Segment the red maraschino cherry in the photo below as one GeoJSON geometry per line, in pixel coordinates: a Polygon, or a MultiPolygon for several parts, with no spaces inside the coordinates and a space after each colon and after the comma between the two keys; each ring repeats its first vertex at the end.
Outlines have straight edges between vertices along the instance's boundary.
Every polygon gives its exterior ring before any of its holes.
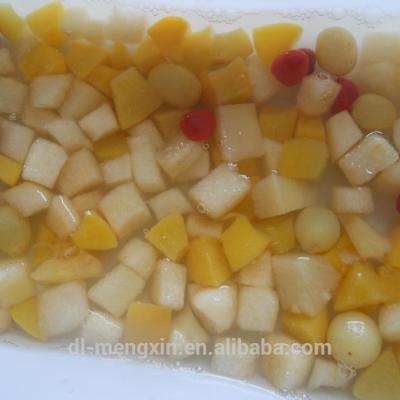
{"type": "Polygon", "coordinates": [[[308,73],[310,66],[310,57],[305,51],[301,50],[291,50],[278,56],[274,61],[271,66],[271,72],[279,82],[286,86],[293,86],[301,82],[304,76],[308,73]]]}
{"type": "Polygon", "coordinates": [[[331,112],[335,114],[345,110],[351,111],[352,105],[359,95],[357,86],[354,82],[348,79],[344,78],[337,78],[337,82],[342,86],[336,98],[334,103],[331,108],[331,112]]]}
{"type": "Polygon", "coordinates": [[[206,109],[196,109],[189,112],[182,117],[181,122],[181,128],[183,132],[190,140],[195,141],[203,141],[208,140],[215,130],[216,126],[216,120],[214,114],[210,111],[206,109]]]}

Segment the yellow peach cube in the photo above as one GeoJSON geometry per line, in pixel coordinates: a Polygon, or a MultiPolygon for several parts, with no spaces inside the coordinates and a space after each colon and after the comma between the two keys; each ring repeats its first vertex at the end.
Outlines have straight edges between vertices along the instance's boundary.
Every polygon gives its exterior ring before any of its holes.
{"type": "Polygon", "coordinates": [[[347,233],[342,233],[341,236],[332,249],[331,249],[324,255],[328,260],[332,266],[334,266],[338,273],[344,275],[347,271],[351,263],[359,259],[359,256],[347,233]]]}
{"type": "Polygon", "coordinates": [[[39,340],[46,340],[46,337],[39,324],[38,311],[38,304],[37,297],[33,297],[25,301],[10,308],[10,314],[14,322],[23,330],[31,336],[39,340]]]}
{"type": "Polygon", "coordinates": [[[173,213],[163,218],[147,232],[146,231],[145,237],[149,242],[166,256],[173,261],[179,261],[184,255],[188,247],[188,238],[185,226],[184,220],[181,214],[173,213]]]}
{"type": "Polygon", "coordinates": [[[293,137],[295,130],[298,117],[298,110],[294,107],[288,107],[290,108],[271,106],[267,105],[262,108],[259,114],[259,122],[263,135],[268,138],[279,141],[284,141],[293,137]]]}
{"type": "Polygon", "coordinates": [[[113,134],[97,141],[93,145],[93,151],[96,157],[101,161],[105,161],[114,159],[119,157],[125,154],[129,153],[129,148],[126,135],[121,132],[119,133],[113,134]]]}
{"type": "Polygon", "coordinates": [[[280,156],[278,169],[281,176],[297,179],[316,180],[320,178],[328,162],[329,157],[328,152],[327,145],[321,141],[305,138],[295,138],[287,140],[283,144],[282,151],[280,156]]]}
{"type": "Polygon", "coordinates": [[[134,55],[134,62],[138,71],[142,74],[146,76],[154,67],[166,61],[165,60],[164,56],[159,48],[155,43],[151,37],[146,37],[139,45],[136,49],[134,55]]]}
{"type": "Polygon", "coordinates": [[[107,56],[107,51],[102,47],[98,46],[94,44],[82,42],[75,42],[68,49],[65,57],[66,63],[71,72],[75,74],[78,78],[85,79],[95,67],[101,64],[106,60],[107,56]]]}
{"type": "Polygon", "coordinates": [[[372,266],[365,262],[356,261],[349,269],[336,291],[333,298],[333,306],[335,311],[338,312],[354,310],[364,307],[374,306],[383,303],[387,300],[387,294],[380,278],[372,266]]]}
{"type": "Polygon", "coordinates": [[[61,2],[56,1],[48,4],[34,11],[27,16],[26,19],[33,33],[47,44],[57,46],[62,44],[65,40],[65,35],[61,29],[61,25],[64,15],[64,8],[61,2]]]}
{"type": "Polygon", "coordinates": [[[41,223],[38,228],[32,250],[31,268],[35,268],[42,263],[47,260],[56,256],[56,246],[59,240],[56,234],[49,229],[47,227],[44,223],[41,223]]]}
{"type": "Polygon", "coordinates": [[[249,78],[246,64],[242,58],[236,57],[230,64],[208,73],[208,79],[210,87],[218,104],[229,104],[246,102],[252,96],[252,85],[249,78]]]}
{"type": "Polygon", "coordinates": [[[208,69],[212,63],[212,52],[214,35],[211,28],[208,27],[200,31],[193,33],[186,37],[183,45],[182,54],[182,63],[196,74],[209,70],[208,69]]]}
{"type": "Polygon", "coordinates": [[[391,248],[389,252],[386,256],[386,263],[388,266],[400,268],[400,227],[398,224],[393,230],[391,237],[391,248]]]}
{"type": "Polygon", "coordinates": [[[31,81],[34,77],[42,75],[59,74],[64,74],[67,70],[64,55],[60,51],[53,47],[43,44],[38,44],[23,56],[20,61],[20,69],[26,81],[31,81]]]}
{"type": "Polygon", "coordinates": [[[252,225],[247,217],[243,216],[238,216],[230,226],[222,233],[221,238],[223,249],[232,270],[236,272],[248,264],[262,253],[269,244],[270,240],[266,234],[252,225]]]}
{"type": "Polygon", "coordinates": [[[324,122],[321,116],[316,116],[318,117],[312,116],[308,116],[300,114],[298,117],[294,136],[298,138],[308,138],[322,141],[326,141],[326,132],[324,122]]]}
{"type": "Polygon", "coordinates": [[[188,279],[193,282],[203,285],[215,287],[218,287],[226,281],[232,274],[227,260],[225,256],[220,242],[215,238],[207,236],[202,236],[192,241],[186,257],[186,263],[188,270],[188,279]]]}
{"type": "Polygon", "coordinates": [[[22,165],[14,160],[11,159],[1,154],[0,155],[0,181],[4,182],[7,186],[12,186],[16,185],[19,180],[22,170],[22,165]]]}
{"type": "Polygon", "coordinates": [[[127,129],[143,120],[157,109],[163,103],[155,89],[149,83],[135,68],[129,68],[117,76],[111,81],[111,85],[114,103],[119,122],[122,129],[127,129]]]}
{"type": "Polygon", "coordinates": [[[388,267],[384,265],[379,268],[378,273],[382,284],[384,288],[384,291],[387,297],[387,303],[395,303],[400,302],[400,269],[388,267]]]}
{"type": "Polygon", "coordinates": [[[126,317],[124,336],[126,341],[136,343],[156,343],[168,341],[171,329],[172,311],[168,307],[147,303],[134,302],[129,305],[126,317]]]}
{"type": "Polygon", "coordinates": [[[164,138],[168,141],[176,136],[180,133],[180,124],[182,117],[190,110],[183,110],[172,108],[163,107],[156,111],[151,117],[154,122],[159,130],[162,134],[164,138]]]}
{"type": "Polygon", "coordinates": [[[214,108],[218,103],[217,101],[216,94],[210,80],[208,71],[204,71],[199,74],[199,78],[202,89],[201,102],[206,106],[210,108],[214,108]]]}
{"type": "Polygon", "coordinates": [[[302,28],[300,25],[291,23],[277,23],[263,26],[254,29],[253,34],[253,38],[256,51],[258,55],[265,64],[270,65],[275,59],[278,56],[282,53],[290,49],[298,40],[302,32],[302,28]]]}
{"type": "Polygon", "coordinates": [[[257,226],[265,232],[270,239],[269,247],[273,255],[274,254],[283,254],[288,252],[293,249],[296,245],[296,240],[294,226],[295,217],[294,214],[286,214],[288,215],[279,216],[265,219],[258,222],[257,226]]]}
{"type": "Polygon", "coordinates": [[[117,69],[124,69],[128,67],[133,65],[133,56],[128,49],[124,43],[118,42],[114,42],[114,43],[108,55],[107,64],[111,67],[117,69]]]}
{"type": "Polygon", "coordinates": [[[148,34],[166,57],[170,58],[175,61],[179,60],[184,40],[190,28],[188,22],[183,18],[175,16],[168,16],[158,21],[148,29],[148,34]]]}
{"type": "Polygon", "coordinates": [[[93,69],[90,73],[87,78],[87,82],[89,83],[105,95],[111,97],[112,95],[110,83],[112,79],[118,75],[120,71],[104,65],[99,65],[93,69]]]}
{"type": "Polygon", "coordinates": [[[0,33],[6,37],[6,38],[12,42],[16,41],[21,34],[22,34],[25,29],[25,22],[22,18],[18,16],[10,4],[0,4],[0,33]]]}
{"type": "Polygon", "coordinates": [[[329,315],[326,306],[320,313],[314,316],[309,316],[301,314],[296,314],[289,311],[284,311],[281,316],[282,327],[284,332],[303,343],[324,343],[326,339],[326,335],[329,323],[329,315]]]}
{"type": "Polygon", "coordinates": [[[77,230],[70,235],[72,241],[78,248],[86,250],[109,250],[117,247],[118,241],[114,232],[106,221],[101,216],[96,213],[88,211],[90,212],[86,212],[77,230]]]}

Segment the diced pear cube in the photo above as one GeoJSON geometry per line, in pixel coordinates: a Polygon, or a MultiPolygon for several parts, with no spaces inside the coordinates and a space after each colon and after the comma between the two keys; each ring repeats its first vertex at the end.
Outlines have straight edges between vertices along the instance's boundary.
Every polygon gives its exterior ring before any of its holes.
{"type": "Polygon", "coordinates": [[[122,264],[120,264],[113,269],[105,276],[94,284],[90,289],[88,293],[89,299],[116,317],[122,316],[127,310],[129,305],[142,291],[145,285],[145,281],[130,268],[122,264]]]}
{"type": "Polygon", "coordinates": [[[59,238],[64,239],[72,233],[78,228],[80,221],[80,217],[75,209],[73,204],[69,198],[65,196],[58,195],[53,197],[47,212],[46,221],[47,226],[55,233],[56,233],[59,238]]]}
{"type": "Polygon", "coordinates": [[[158,21],[147,30],[149,35],[157,45],[165,56],[174,60],[179,58],[185,37],[190,28],[190,27],[187,21],[181,17],[175,16],[167,16],[158,21]]]}
{"type": "Polygon", "coordinates": [[[162,101],[156,91],[140,73],[134,68],[129,68],[114,78],[111,82],[112,93],[117,116],[122,129],[127,129],[145,119],[161,105],[162,101]]]}
{"type": "Polygon", "coordinates": [[[63,74],[67,72],[64,55],[61,51],[51,46],[35,41],[35,39],[30,37],[25,34],[25,37],[20,39],[19,60],[19,67],[23,76],[26,81],[31,81],[34,77],[42,75],[59,74],[63,74]],[[24,41],[28,41],[28,43],[23,44],[24,41]]]}
{"type": "Polygon", "coordinates": [[[238,305],[237,324],[241,330],[257,332],[274,332],[279,310],[279,302],[277,294],[273,289],[260,287],[241,287],[239,293],[238,305]]]}
{"type": "Polygon", "coordinates": [[[320,116],[326,113],[333,104],[341,88],[341,85],[335,81],[332,77],[325,73],[319,72],[306,76],[301,82],[297,96],[297,105],[299,110],[304,114],[310,116],[320,116]]]}
{"type": "Polygon", "coordinates": [[[152,300],[156,304],[165,306],[175,311],[183,309],[185,302],[186,280],[186,268],[182,265],[164,259],[159,261],[152,276],[150,291],[152,300]]]}
{"type": "Polygon", "coordinates": [[[10,158],[3,156],[5,155],[0,154],[0,183],[2,182],[8,186],[13,186],[17,184],[20,178],[22,171],[22,165],[14,160],[10,158]]]}
{"type": "Polygon", "coordinates": [[[165,144],[161,134],[155,124],[151,119],[147,119],[130,128],[128,132],[131,136],[135,137],[140,136],[147,136],[150,140],[151,143],[156,150],[163,148],[165,144]]]}
{"type": "Polygon", "coordinates": [[[367,33],[364,37],[360,56],[363,63],[368,64],[384,61],[389,61],[397,64],[400,60],[400,55],[397,49],[400,42],[400,36],[398,32],[387,30],[389,31],[375,31],[367,33]]]}
{"type": "Polygon", "coordinates": [[[30,87],[30,100],[33,107],[52,109],[58,109],[64,101],[66,95],[72,83],[73,79],[72,74],[61,74],[57,75],[46,75],[37,77],[32,80],[30,87]]]}
{"type": "Polygon", "coordinates": [[[260,255],[266,248],[269,242],[269,238],[263,231],[259,230],[252,225],[247,217],[243,216],[238,216],[228,228],[221,234],[221,241],[223,248],[231,269],[235,272],[241,269],[260,255]]]}
{"type": "Polygon", "coordinates": [[[93,279],[101,277],[104,273],[104,272],[101,262],[93,256],[85,252],[79,252],[78,254],[67,258],[55,258],[47,260],[40,264],[31,274],[31,278],[37,283],[47,285],[57,284],[80,280],[93,279]]]}
{"type": "Polygon", "coordinates": [[[220,106],[217,110],[217,138],[223,160],[228,161],[237,161],[259,157],[264,153],[262,136],[257,117],[256,107],[253,103],[220,106]]]}
{"type": "Polygon", "coordinates": [[[164,190],[166,187],[164,179],[157,161],[155,150],[150,138],[146,136],[132,136],[128,141],[131,153],[132,172],[135,182],[141,191],[147,193],[152,193],[164,190]]]}
{"type": "Polygon", "coordinates": [[[167,341],[170,335],[171,328],[172,312],[168,307],[146,303],[134,302],[129,305],[125,323],[124,337],[127,342],[142,343],[158,343],[167,341]]]}
{"type": "Polygon", "coordinates": [[[390,247],[389,240],[360,217],[353,215],[341,215],[340,220],[344,229],[347,233],[357,251],[363,259],[370,259],[379,261],[383,261],[385,254],[389,253],[390,247]]]}
{"type": "Polygon", "coordinates": [[[33,130],[29,128],[11,121],[4,119],[0,119],[0,153],[20,163],[23,163],[31,145],[34,139],[35,134],[33,130]]]}
{"type": "Polygon", "coordinates": [[[17,210],[23,217],[29,217],[38,213],[48,208],[52,197],[52,193],[44,187],[28,182],[24,182],[3,192],[2,195],[3,199],[11,206],[17,210]]]}
{"type": "Polygon", "coordinates": [[[400,303],[395,303],[393,304],[387,304],[382,306],[379,311],[379,325],[380,331],[384,340],[390,342],[398,342],[400,339],[400,303]]]}
{"type": "Polygon", "coordinates": [[[9,206],[0,206],[0,251],[11,257],[16,257],[25,253],[30,245],[31,237],[31,228],[29,220],[22,218],[18,212],[9,206]]]}
{"type": "Polygon", "coordinates": [[[232,274],[220,243],[216,238],[205,236],[201,236],[192,241],[186,258],[186,262],[188,270],[188,279],[193,282],[204,285],[217,287],[224,283],[232,274]]]}
{"type": "Polygon", "coordinates": [[[58,115],[54,111],[46,109],[38,108],[33,107],[30,102],[26,102],[23,108],[21,116],[21,121],[27,126],[31,128],[44,136],[47,134],[46,128],[49,123],[57,119],[58,119],[58,115]]]}
{"type": "Polygon", "coordinates": [[[371,265],[357,260],[348,270],[345,276],[341,282],[335,293],[333,301],[333,305],[335,312],[355,310],[363,307],[376,306],[386,301],[386,293],[379,276],[371,265]]]}
{"type": "Polygon", "coordinates": [[[397,194],[400,188],[400,161],[398,161],[392,165],[381,172],[372,182],[373,187],[377,192],[393,194],[397,194]]]}
{"type": "Polygon", "coordinates": [[[72,36],[81,36],[84,31],[84,25],[88,22],[89,18],[89,14],[87,8],[79,6],[72,6],[65,9],[63,19],[61,23],[61,27],[64,32],[72,36]]]}
{"type": "Polygon", "coordinates": [[[7,309],[3,308],[1,308],[0,311],[0,333],[3,333],[7,331],[11,325],[12,320],[10,314],[10,313],[7,309]]]}
{"type": "Polygon", "coordinates": [[[273,274],[277,289],[281,306],[286,310],[296,313],[302,313],[310,316],[314,316],[321,312],[321,311],[330,299],[333,291],[337,286],[339,279],[339,275],[336,271],[323,257],[298,254],[289,254],[287,255],[276,255],[272,257],[273,274]]]}
{"type": "Polygon", "coordinates": [[[276,23],[257,27],[253,32],[253,38],[256,51],[259,57],[260,57],[264,64],[269,65],[282,53],[290,49],[297,41],[302,33],[303,28],[299,25],[291,23],[276,23]]]}
{"type": "Polygon", "coordinates": [[[201,179],[208,175],[210,171],[210,163],[211,165],[209,154],[207,150],[203,150],[199,158],[192,164],[182,173],[175,178],[176,181],[185,183],[201,179]]]}
{"type": "Polygon", "coordinates": [[[28,94],[28,87],[23,83],[13,78],[7,77],[0,77],[0,112],[7,114],[20,114],[22,110],[25,100],[28,94]]]}
{"type": "Polygon", "coordinates": [[[128,43],[137,43],[143,38],[146,22],[146,18],[145,13],[140,10],[129,7],[113,7],[112,13],[108,19],[106,29],[106,33],[109,39],[116,41],[120,41],[128,43]]]}
{"type": "Polygon", "coordinates": [[[364,138],[359,144],[352,149],[340,159],[338,164],[351,184],[355,186],[363,185],[369,181],[380,172],[389,167],[399,160],[399,154],[391,144],[379,133],[371,133],[364,138]]]}
{"type": "Polygon", "coordinates": [[[252,85],[249,76],[246,64],[241,57],[237,57],[227,65],[215,70],[209,72],[207,77],[211,91],[216,100],[217,104],[233,104],[246,102],[252,96],[252,85]]]}
{"type": "Polygon", "coordinates": [[[281,107],[266,105],[261,108],[259,115],[259,123],[264,136],[270,139],[282,142],[293,137],[294,135],[298,117],[298,111],[296,107],[281,107]]]}
{"type": "Polygon", "coordinates": [[[134,238],[127,243],[120,251],[118,254],[118,260],[125,265],[131,268],[139,275],[146,280],[150,277],[154,270],[158,256],[156,250],[148,243],[138,238],[134,238]]]}
{"type": "MultiPolygon", "coordinates": [[[[103,44],[105,40],[105,21],[102,19],[94,19],[90,18],[85,22],[83,31],[82,36],[90,42],[99,45],[99,46],[103,44]]],[[[96,49],[93,49],[93,59],[88,60],[86,67],[88,69],[92,65],[98,62],[100,52],[97,47],[96,49]]]]}
{"type": "Polygon", "coordinates": [[[163,218],[159,222],[146,232],[145,237],[149,242],[166,256],[173,261],[179,261],[187,251],[189,243],[183,218],[181,214],[173,213],[163,218]]]}
{"type": "Polygon", "coordinates": [[[3,75],[11,75],[15,73],[16,69],[16,68],[12,59],[10,51],[8,48],[3,48],[1,49],[0,50],[0,74],[3,75]]]}
{"type": "Polygon", "coordinates": [[[65,150],[69,152],[73,152],[81,149],[82,148],[86,148],[90,149],[92,146],[90,141],[85,135],[82,131],[78,124],[72,119],[64,118],[58,118],[54,120],[47,123],[45,127],[48,135],[58,142],[65,150]]]}
{"type": "Polygon", "coordinates": [[[220,238],[223,230],[223,223],[218,221],[214,221],[207,217],[196,213],[191,213],[188,217],[186,221],[186,229],[189,237],[194,238],[194,237],[207,236],[212,237],[218,239],[220,238]]]}
{"type": "Polygon", "coordinates": [[[197,161],[202,154],[203,149],[201,144],[190,140],[181,134],[175,137],[168,145],[157,152],[157,159],[161,167],[167,174],[170,178],[174,179],[183,173],[192,165],[197,161]]]}
{"type": "Polygon", "coordinates": [[[129,148],[126,135],[122,132],[117,132],[117,133],[107,136],[97,141],[93,145],[93,150],[96,157],[101,161],[105,161],[114,159],[129,153],[129,148]]]}
{"type": "Polygon", "coordinates": [[[275,387],[281,390],[294,390],[299,388],[304,385],[312,369],[314,361],[314,355],[300,351],[295,351],[292,344],[297,343],[293,339],[286,335],[277,333],[272,333],[267,338],[268,342],[273,346],[286,344],[287,351],[283,352],[272,352],[269,354],[264,356],[262,360],[262,369],[268,381],[275,387]]]}
{"type": "Polygon", "coordinates": [[[151,214],[145,202],[141,197],[139,192],[133,183],[126,183],[120,185],[113,189],[104,196],[99,205],[101,211],[117,235],[120,239],[125,238],[137,230],[145,226],[151,219],[151,214]]]}
{"type": "Polygon", "coordinates": [[[16,41],[21,34],[25,27],[25,21],[16,13],[11,5],[7,4],[1,4],[0,9],[0,31],[6,38],[12,42],[16,41]]]}
{"type": "Polygon", "coordinates": [[[94,190],[96,191],[87,192],[80,195],[75,196],[72,201],[77,212],[81,217],[87,211],[94,211],[94,212],[98,211],[98,206],[103,196],[102,191],[98,190],[94,190]]]}
{"type": "Polygon", "coordinates": [[[278,172],[279,162],[281,155],[283,145],[278,141],[266,138],[264,140],[264,156],[263,158],[264,170],[267,175],[271,174],[273,172],[278,172]]]}
{"type": "Polygon", "coordinates": [[[255,213],[258,218],[265,218],[282,215],[297,210],[299,210],[314,204],[317,202],[317,197],[316,188],[310,183],[288,178],[274,174],[272,174],[257,182],[252,189],[252,196],[254,204],[255,213]]]}
{"type": "MultiPolygon", "coordinates": [[[[352,390],[354,396],[360,400],[393,400],[398,398],[400,394],[400,370],[398,362],[392,348],[388,348],[381,353],[381,354],[372,364],[360,373],[356,380],[352,390]]],[[[380,42],[376,49],[382,47],[380,42]]]]}
{"type": "Polygon", "coordinates": [[[308,316],[303,314],[293,313],[289,311],[284,311],[281,315],[281,323],[284,332],[303,343],[321,343],[325,342],[329,323],[329,315],[327,307],[324,307],[321,312],[314,316],[308,316]]]}
{"type": "Polygon", "coordinates": [[[6,308],[22,302],[35,295],[36,291],[34,283],[28,276],[28,267],[26,262],[22,260],[14,259],[12,260],[2,260],[0,263],[0,306],[6,308]]]}
{"type": "Polygon", "coordinates": [[[46,340],[43,330],[39,325],[38,305],[38,301],[37,297],[31,297],[23,302],[13,306],[10,309],[10,314],[14,323],[24,331],[33,337],[39,340],[46,340]]]}
{"type": "Polygon", "coordinates": [[[350,369],[350,368],[331,360],[318,357],[316,359],[308,381],[307,387],[312,390],[315,390],[321,388],[346,388],[349,384],[355,372],[350,369]]]}
{"type": "Polygon", "coordinates": [[[99,215],[91,211],[87,211],[84,215],[77,229],[70,235],[73,242],[78,248],[86,250],[109,250],[117,247],[118,241],[114,232],[105,220],[99,215]]]}
{"type": "Polygon", "coordinates": [[[145,76],[156,66],[164,62],[165,60],[160,48],[156,44],[151,37],[147,36],[143,40],[138,46],[135,51],[134,56],[134,61],[136,66],[140,73],[141,73],[145,76]]]}
{"type": "Polygon", "coordinates": [[[55,286],[41,293],[38,298],[39,325],[42,329],[45,335],[50,337],[65,334],[76,330],[83,324],[88,312],[88,301],[86,291],[84,285],[79,282],[71,282],[55,286]]]}
{"type": "Polygon", "coordinates": [[[176,188],[172,188],[155,196],[148,201],[149,206],[158,221],[170,214],[175,213],[185,214],[194,211],[190,203],[185,196],[182,191],[176,188]]]}
{"type": "Polygon", "coordinates": [[[371,189],[368,187],[355,187],[335,186],[332,191],[332,209],[337,213],[362,214],[371,214],[374,210],[374,201],[372,195],[371,189]]]}
{"type": "Polygon", "coordinates": [[[79,121],[79,125],[83,130],[89,137],[94,142],[102,138],[118,131],[119,128],[117,120],[111,107],[107,102],[103,104],[88,114],[79,121]]]}
{"type": "Polygon", "coordinates": [[[190,303],[193,311],[208,331],[213,334],[220,334],[231,329],[235,321],[237,310],[237,299],[238,295],[236,286],[222,286],[215,288],[208,288],[197,285],[189,285],[189,293],[190,303]]]}
{"type": "Polygon", "coordinates": [[[211,361],[211,370],[215,373],[227,376],[236,379],[249,379],[255,374],[257,363],[257,355],[250,352],[241,352],[240,339],[227,337],[225,338],[217,338],[214,344],[214,348],[219,350],[213,353],[211,361]]]}
{"type": "Polygon", "coordinates": [[[208,69],[212,63],[214,36],[213,30],[209,27],[205,27],[204,29],[190,34],[186,36],[183,45],[181,56],[183,65],[184,65],[196,74],[198,75],[208,70],[208,69]]]}
{"type": "Polygon", "coordinates": [[[272,269],[271,254],[269,251],[265,251],[265,252],[242,269],[240,271],[235,277],[235,281],[240,284],[243,285],[255,287],[273,287],[272,269]]]}
{"type": "Polygon", "coordinates": [[[112,187],[132,180],[132,175],[131,160],[128,153],[117,158],[110,160],[104,162],[100,165],[104,180],[105,185],[108,187],[112,187]]]}
{"type": "Polygon", "coordinates": [[[83,192],[96,188],[103,183],[103,178],[101,170],[93,154],[87,149],[84,148],[72,154],[68,159],[59,177],[57,186],[61,193],[71,197],[83,192]]]}
{"type": "Polygon", "coordinates": [[[249,77],[252,85],[252,97],[255,103],[259,104],[264,102],[270,99],[278,93],[282,87],[281,83],[278,82],[271,72],[270,68],[264,64],[261,60],[256,54],[252,54],[246,59],[249,77]]]}
{"type": "Polygon", "coordinates": [[[221,164],[208,175],[190,189],[189,195],[196,204],[204,210],[204,212],[213,218],[217,218],[221,216],[235,208],[250,190],[250,183],[247,178],[241,175],[233,168],[225,164],[221,164]]]}
{"type": "Polygon", "coordinates": [[[89,42],[77,41],[71,45],[67,51],[66,56],[66,63],[70,71],[75,74],[78,78],[82,79],[86,78],[95,67],[101,64],[105,61],[107,57],[107,53],[106,49],[96,45],[89,42]]]}
{"type": "Polygon", "coordinates": [[[40,184],[48,188],[53,188],[68,157],[64,149],[60,146],[45,139],[37,138],[33,143],[26,158],[22,174],[22,178],[25,180],[40,184]]]}
{"type": "Polygon", "coordinates": [[[294,179],[319,180],[328,162],[329,155],[327,147],[325,143],[317,140],[306,138],[293,138],[284,142],[282,148],[279,161],[279,173],[283,176],[294,179]]]}
{"type": "Polygon", "coordinates": [[[169,343],[173,343],[176,349],[176,354],[171,355],[173,359],[182,359],[192,355],[188,350],[188,346],[192,344],[195,345],[206,344],[210,341],[210,337],[201,325],[197,320],[189,306],[186,306],[184,309],[177,313],[175,313],[172,319],[171,331],[169,339],[169,343]]]}
{"type": "Polygon", "coordinates": [[[123,322],[104,312],[90,310],[88,315],[82,326],[80,335],[87,345],[94,345],[98,343],[107,343],[114,344],[119,342],[123,334],[123,322]]]}
{"type": "Polygon", "coordinates": [[[218,34],[214,36],[213,49],[213,63],[220,63],[224,64],[233,61],[237,57],[241,57],[244,59],[252,53],[252,45],[247,32],[243,29],[236,29],[224,33],[218,34]]]}
{"type": "Polygon", "coordinates": [[[83,81],[76,79],[72,82],[71,87],[66,97],[64,102],[58,110],[60,115],[64,118],[79,119],[86,115],[98,107],[104,100],[104,96],[90,85],[83,81]]]}

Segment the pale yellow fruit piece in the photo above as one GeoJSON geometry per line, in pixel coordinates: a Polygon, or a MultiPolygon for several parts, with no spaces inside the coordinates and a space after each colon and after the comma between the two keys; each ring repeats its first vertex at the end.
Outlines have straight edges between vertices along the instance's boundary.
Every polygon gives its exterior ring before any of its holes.
{"type": "Polygon", "coordinates": [[[253,50],[251,42],[248,33],[243,29],[239,28],[228,32],[215,35],[213,45],[213,59],[214,63],[227,63],[232,61],[237,57],[241,57],[244,59],[251,54],[253,50]]]}

